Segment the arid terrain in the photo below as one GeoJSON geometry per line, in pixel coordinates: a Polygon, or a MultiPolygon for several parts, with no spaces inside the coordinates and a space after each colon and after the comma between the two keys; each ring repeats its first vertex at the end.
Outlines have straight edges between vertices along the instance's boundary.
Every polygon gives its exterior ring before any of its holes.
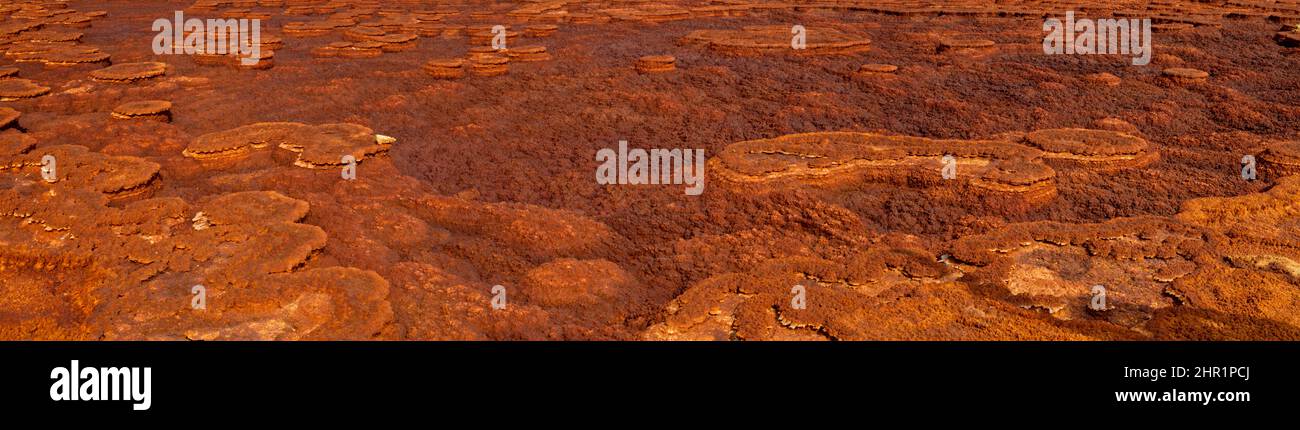
{"type": "Polygon", "coordinates": [[[1300,334],[1300,0],[1154,1],[909,0],[465,1],[314,0],[158,1],[4,0],[0,16],[0,340],[91,340],[1298,340],[1300,334]],[[1048,55],[1043,20],[1067,14],[1151,20],[1150,64],[1134,65],[1133,55],[1048,55]],[[689,183],[633,184],[601,182],[600,151],[617,149],[691,149],[704,157],[702,192],[691,194],[689,183]],[[159,51],[157,20],[173,21],[179,11],[186,18],[259,20],[256,54],[159,51]]]}

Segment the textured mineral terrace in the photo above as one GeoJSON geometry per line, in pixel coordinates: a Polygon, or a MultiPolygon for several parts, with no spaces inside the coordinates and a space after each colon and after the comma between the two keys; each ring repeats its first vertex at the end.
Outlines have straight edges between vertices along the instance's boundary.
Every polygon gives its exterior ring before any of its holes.
{"type": "Polygon", "coordinates": [[[244,0],[152,1],[7,0],[0,4],[0,339],[149,340],[301,339],[958,340],[1300,339],[1300,0],[829,0],[623,0],[589,1],[244,0]],[[602,185],[595,180],[597,152],[626,141],[631,148],[704,150],[705,193],[685,196],[680,185],[602,185]],[[1132,55],[1046,55],[1044,19],[1151,19],[1150,64],[1134,65],[1132,55]],[[234,54],[206,45],[189,52],[155,52],[156,20],[173,21],[179,11],[187,19],[259,19],[256,50],[234,54]]]}

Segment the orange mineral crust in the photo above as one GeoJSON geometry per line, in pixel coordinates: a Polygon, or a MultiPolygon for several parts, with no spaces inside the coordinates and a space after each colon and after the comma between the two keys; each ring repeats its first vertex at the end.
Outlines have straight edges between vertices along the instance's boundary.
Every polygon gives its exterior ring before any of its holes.
{"type": "Polygon", "coordinates": [[[869,51],[871,40],[864,36],[857,36],[844,33],[832,28],[803,28],[804,39],[800,42],[792,36],[792,26],[780,25],[769,26],[748,26],[735,30],[697,30],[686,35],[681,41],[686,44],[701,45],[716,51],[733,54],[751,54],[782,53],[815,55],[820,54],[851,54],[869,51]]]}
{"type": "Polygon", "coordinates": [[[194,1],[13,0],[0,4],[0,340],[1300,340],[1300,46],[1300,3],[1292,1],[1090,1],[852,0],[825,2],[379,1],[370,0],[194,1]],[[1096,44],[1053,52],[1045,22],[1076,18],[1151,20],[1151,37],[1125,44],[1151,50],[1108,52],[1096,44]],[[174,21],[177,13],[202,21],[196,29],[174,21]]]}

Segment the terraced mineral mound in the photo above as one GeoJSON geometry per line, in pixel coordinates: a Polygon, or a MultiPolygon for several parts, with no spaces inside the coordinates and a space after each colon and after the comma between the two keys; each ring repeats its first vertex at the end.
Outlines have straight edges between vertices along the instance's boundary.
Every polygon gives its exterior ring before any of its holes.
{"type": "Polygon", "coordinates": [[[12,0],[0,4],[0,339],[318,340],[333,339],[923,340],[1300,339],[1300,3],[1292,1],[1039,1],[916,0],[793,2],[675,0],[648,2],[549,1],[451,2],[352,0],[188,0],[172,1],[12,0]],[[1137,65],[1135,52],[1047,53],[1043,23],[1072,11],[1079,17],[1152,19],[1149,64],[1137,65]],[[189,18],[259,19],[260,27],[153,28],[179,11],[189,18]]]}
{"type": "Polygon", "coordinates": [[[832,28],[795,29],[788,25],[766,25],[764,26],[747,26],[737,30],[697,30],[686,35],[683,39],[683,43],[703,45],[717,51],[735,54],[790,53],[797,54],[850,54],[870,51],[870,38],[846,34],[832,28]],[[803,39],[791,36],[802,31],[803,39]]]}

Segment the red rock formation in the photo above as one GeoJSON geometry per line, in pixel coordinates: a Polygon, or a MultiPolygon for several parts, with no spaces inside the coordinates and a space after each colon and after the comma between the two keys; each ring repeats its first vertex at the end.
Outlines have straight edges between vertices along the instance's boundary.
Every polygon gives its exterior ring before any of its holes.
{"type": "Polygon", "coordinates": [[[0,129],[4,129],[16,124],[21,115],[19,111],[6,107],[0,107],[0,129]]]}
{"type": "Polygon", "coordinates": [[[433,77],[441,79],[458,79],[465,76],[465,61],[460,59],[441,59],[437,60],[431,60],[423,66],[423,69],[433,77]]]}
{"type": "Polygon", "coordinates": [[[826,28],[806,28],[806,45],[797,49],[792,46],[792,26],[774,25],[772,26],[751,26],[736,30],[699,30],[691,32],[682,39],[683,43],[702,45],[714,50],[731,54],[764,54],[783,53],[803,55],[851,54],[869,51],[871,41],[868,37],[846,34],[834,29],[826,28]]]}
{"type": "Polygon", "coordinates": [[[1205,82],[1208,78],[1209,74],[1203,71],[1190,68],[1176,67],[1166,69],[1162,72],[1164,76],[1177,83],[1184,84],[1200,83],[1205,82]]]}
{"type": "Polygon", "coordinates": [[[770,139],[740,142],[731,145],[709,163],[716,177],[749,189],[757,184],[774,185],[810,184],[833,185],[850,181],[872,180],[902,184],[918,184],[936,186],[946,183],[944,172],[944,156],[951,156],[955,167],[952,171],[954,182],[968,186],[975,192],[1001,197],[1027,205],[1038,205],[1050,200],[1056,195],[1055,172],[1040,161],[1041,153],[1028,147],[1008,142],[941,140],[864,133],[827,132],[791,135],[770,139]]]}
{"type": "Polygon", "coordinates": [[[667,55],[653,55],[651,56],[644,56],[638,59],[635,65],[636,70],[643,73],[658,73],[669,72],[675,70],[675,57],[667,55]]]}
{"type": "Polygon", "coordinates": [[[887,248],[870,248],[839,263],[817,259],[788,259],[767,261],[753,271],[715,276],[692,286],[668,305],[666,321],[651,327],[645,334],[645,339],[700,340],[803,340],[994,339],[1083,339],[1087,337],[1061,329],[1031,313],[976,295],[960,283],[953,283],[955,271],[934,261],[924,250],[887,248]],[[798,303],[796,286],[802,287],[802,303],[798,303]]]}
{"type": "Polygon", "coordinates": [[[1179,284],[1176,289],[1176,295],[1196,307],[1236,315],[1265,318],[1294,326],[1300,323],[1300,291],[1296,288],[1300,281],[1300,187],[1300,176],[1282,177],[1277,184],[1266,192],[1226,198],[1214,197],[1189,200],[1177,216],[1178,220],[1222,232],[1227,241],[1219,248],[1228,267],[1179,284]]]}
{"type": "Polygon", "coordinates": [[[160,76],[164,74],[166,70],[166,64],[158,62],[144,62],[142,63],[125,63],[115,65],[91,72],[91,77],[100,81],[120,83],[127,83],[160,76]]]}
{"type": "Polygon", "coordinates": [[[160,100],[146,100],[142,101],[130,102],[117,106],[111,114],[114,118],[121,119],[142,119],[160,121],[166,122],[170,121],[170,110],[172,106],[171,102],[160,100]]]}
{"type": "Polygon", "coordinates": [[[950,53],[966,55],[981,56],[997,52],[997,44],[990,40],[980,39],[945,38],[939,41],[938,50],[939,53],[950,53]]]}
{"type": "MultiPolygon", "coordinates": [[[[95,191],[114,198],[131,196],[148,191],[148,187],[155,182],[160,168],[158,164],[135,157],[121,157],[109,156],[89,151],[86,147],[73,145],[46,146],[23,154],[17,154],[0,164],[4,169],[14,171],[33,183],[40,179],[53,184],[55,189],[86,189],[95,191]],[[41,171],[46,155],[54,158],[56,167],[52,173],[54,180],[45,179],[41,171]]],[[[58,199],[57,195],[40,198],[58,199]]]]}
{"type": "Polygon", "coordinates": [[[391,138],[373,133],[368,127],[352,124],[329,124],[314,126],[297,123],[258,123],[230,130],[201,135],[185,149],[184,156],[200,159],[211,159],[245,155],[251,151],[271,146],[299,153],[294,165],[311,168],[333,168],[345,164],[341,161],[343,156],[352,156],[357,162],[386,151],[393,142],[391,138]]]}
{"type": "Polygon", "coordinates": [[[1140,330],[1157,310],[1172,306],[1177,302],[1166,294],[1172,283],[1216,262],[1207,232],[1162,218],[1124,218],[1097,224],[1068,224],[1048,222],[1011,225],[993,234],[963,238],[954,244],[951,253],[954,260],[973,266],[969,279],[977,286],[1006,294],[1009,301],[1027,308],[1042,309],[1054,316],[1065,320],[1098,318],[1129,328],[1140,330]],[[1093,309],[1094,287],[1099,285],[1105,290],[1106,310],[1093,309]]]}
{"type": "Polygon", "coordinates": [[[14,78],[0,80],[0,101],[11,101],[42,96],[50,92],[50,88],[38,84],[28,79],[14,78]]]}
{"type": "Polygon", "coordinates": [[[1278,141],[1269,145],[1259,158],[1262,165],[1259,168],[1265,178],[1279,179],[1286,176],[1295,175],[1300,176],[1300,141],[1278,141]]]}
{"type": "Polygon", "coordinates": [[[1043,150],[1043,158],[1055,166],[1079,166],[1096,169],[1111,169],[1143,167],[1157,160],[1159,156],[1144,139],[1121,132],[1101,130],[1077,129],[1052,129],[1035,131],[1027,134],[1025,139],[1028,144],[1043,150]]]}

